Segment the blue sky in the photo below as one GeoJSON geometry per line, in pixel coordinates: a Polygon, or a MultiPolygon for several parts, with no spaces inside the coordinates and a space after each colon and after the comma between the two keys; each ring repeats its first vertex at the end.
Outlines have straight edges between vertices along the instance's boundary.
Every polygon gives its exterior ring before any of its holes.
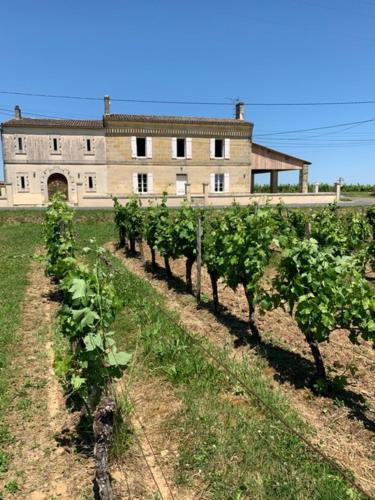
{"type": "MultiPolygon", "coordinates": [[[[375,183],[375,123],[310,132],[263,136],[267,133],[317,127],[375,118],[375,104],[335,106],[255,106],[250,103],[341,101],[375,100],[375,0],[273,0],[191,1],[149,0],[128,1],[66,0],[62,3],[43,0],[14,0],[1,4],[0,91],[12,91],[101,97],[106,93],[115,98],[225,102],[238,98],[247,102],[246,118],[255,123],[253,140],[311,161],[310,180],[333,182],[340,176],[347,182],[375,183]]],[[[101,101],[51,99],[0,94],[0,121],[6,121],[15,104],[20,104],[24,113],[57,116],[95,118],[102,116],[103,106],[101,101]]],[[[233,111],[230,105],[171,105],[112,102],[111,112],[231,117],[233,111]]],[[[297,181],[297,173],[283,173],[280,182],[297,181]]]]}

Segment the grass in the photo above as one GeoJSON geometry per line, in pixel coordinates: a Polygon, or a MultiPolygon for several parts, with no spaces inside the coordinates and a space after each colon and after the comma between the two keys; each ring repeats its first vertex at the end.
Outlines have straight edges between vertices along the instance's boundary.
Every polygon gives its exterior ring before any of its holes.
{"type": "MultiPolygon", "coordinates": [[[[139,350],[134,374],[141,379],[146,374],[161,377],[174,387],[175,394],[182,402],[182,409],[174,421],[167,423],[169,433],[179,436],[180,445],[178,461],[175,465],[176,481],[187,486],[194,484],[207,489],[205,497],[219,500],[248,498],[261,499],[291,498],[296,499],[340,499],[360,497],[333,468],[304,447],[298,438],[284,429],[277,419],[263,408],[257,401],[244,395],[236,380],[210,360],[200,347],[201,341],[178,324],[178,318],[168,311],[162,296],[149,284],[134,275],[117,262],[119,271],[116,275],[116,286],[125,306],[113,327],[117,334],[118,347],[133,351],[139,341],[139,350]]],[[[271,387],[269,382],[262,374],[262,364],[250,366],[232,362],[224,351],[218,350],[207,342],[203,342],[206,347],[279,413],[295,428],[306,435],[309,431],[294,412],[289,407],[285,398],[271,387]]]]}
{"type": "Polygon", "coordinates": [[[11,396],[11,388],[8,384],[11,359],[16,342],[15,333],[21,319],[21,305],[27,285],[27,275],[36,245],[41,242],[41,229],[39,225],[25,223],[25,224],[0,225],[0,267],[1,271],[0,288],[0,413],[0,471],[4,472],[9,462],[9,457],[2,447],[11,440],[5,418],[6,412],[11,396]]]}

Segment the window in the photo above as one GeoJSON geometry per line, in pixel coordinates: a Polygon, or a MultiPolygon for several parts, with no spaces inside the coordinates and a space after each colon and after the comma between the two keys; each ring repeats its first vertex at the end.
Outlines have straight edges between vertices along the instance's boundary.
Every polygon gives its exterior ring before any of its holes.
{"type": "Polygon", "coordinates": [[[214,148],[215,154],[215,158],[222,158],[223,156],[223,140],[221,139],[215,139],[215,150],[214,148]]]}
{"type": "Polygon", "coordinates": [[[227,193],[230,191],[229,186],[229,173],[214,173],[210,174],[210,189],[211,193],[227,193]]]}
{"type": "Polygon", "coordinates": [[[181,138],[177,138],[177,145],[176,143],[177,149],[177,158],[184,158],[185,156],[185,139],[181,138]]]}
{"type": "Polygon", "coordinates": [[[51,137],[50,140],[50,152],[53,154],[60,154],[61,152],[61,141],[59,137],[51,137]]]}
{"type": "Polygon", "coordinates": [[[16,176],[17,184],[17,188],[19,192],[27,192],[29,189],[29,179],[28,175],[24,174],[20,174],[16,176]]]}
{"type": "Polygon", "coordinates": [[[153,192],[153,174],[151,173],[134,173],[133,176],[133,191],[134,193],[145,194],[149,194],[153,192]]]}
{"type": "Polygon", "coordinates": [[[14,147],[16,154],[26,154],[26,137],[22,136],[15,136],[14,139],[14,147]]]}
{"type": "Polygon", "coordinates": [[[96,175],[94,174],[86,174],[85,177],[85,181],[86,191],[96,191],[96,175]]]}
{"type": "Polygon", "coordinates": [[[86,139],[86,150],[87,152],[91,152],[91,139],[86,139]]]}
{"type": "Polygon", "coordinates": [[[175,159],[191,159],[192,157],[192,139],[190,138],[178,138],[174,137],[171,144],[172,146],[172,158],[175,159]]]}
{"type": "Polygon", "coordinates": [[[148,189],[147,174],[138,174],[138,193],[147,193],[148,191],[148,189]]]}
{"type": "Polygon", "coordinates": [[[146,138],[143,138],[137,137],[136,142],[136,148],[137,154],[136,152],[137,157],[146,157],[146,138]]]}
{"type": "Polygon", "coordinates": [[[210,158],[213,159],[230,159],[230,140],[229,138],[223,139],[216,139],[216,138],[210,140],[210,158]]]}
{"type": "Polygon", "coordinates": [[[131,139],[132,158],[152,158],[152,137],[137,137],[133,136],[131,139]]]}
{"type": "Polygon", "coordinates": [[[214,191],[217,192],[224,192],[224,174],[220,173],[221,174],[215,174],[214,185],[214,191]]]}

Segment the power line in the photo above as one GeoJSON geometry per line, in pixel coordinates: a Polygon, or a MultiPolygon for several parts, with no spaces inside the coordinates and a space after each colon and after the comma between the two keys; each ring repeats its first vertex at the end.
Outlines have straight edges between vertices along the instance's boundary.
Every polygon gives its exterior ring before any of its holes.
{"type": "MultiPolygon", "coordinates": [[[[364,105],[375,104],[375,100],[353,100],[351,101],[319,101],[315,102],[311,101],[301,102],[245,102],[244,104],[251,106],[331,106],[354,105],[364,105]]],[[[177,100],[140,99],[122,98],[110,98],[114,102],[128,102],[154,104],[168,104],[191,105],[204,105],[227,106],[232,106],[232,102],[214,101],[199,101],[177,100]]],[[[0,91],[0,94],[7,95],[15,95],[32,97],[79,100],[102,101],[102,97],[87,96],[67,95],[50,94],[26,92],[6,91],[0,91]]]]}
{"type": "Polygon", "coordinates": [[[254,134],[254,137],[262,137],[278,135],[284,134],[304,132],[320,130],[329,129],[346,126],[363,124],[373,122],[375,122],[375,118],[371,118],[366,120],[350,122],[341,123],[332,125],[316,127],[303,129],[297,129],[285,131],[274,132],[272,133],[254,134]]]}

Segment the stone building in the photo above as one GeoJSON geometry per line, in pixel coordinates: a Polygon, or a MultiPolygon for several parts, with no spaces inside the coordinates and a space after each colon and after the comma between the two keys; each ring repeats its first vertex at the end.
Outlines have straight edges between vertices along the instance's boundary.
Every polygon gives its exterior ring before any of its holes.
{"type": "MultiPolygon", "coordinates": [[[[4,122],[1,129],[5,179],[4,187],[0,193],[0,206],[44,206],[55,191],[63,192],[70,204],[77,206],[102,207],[112,206],[113,195],[125,201],[136,192],[146,204],[161,198],[163,192],[167,192],[169,205],[177,206],[186,195],[193,203],[220,206],[231,204],[234,200],[242,204],[258,201],[279,202],[281,198],[288,202],[310,202],[311,195],[307,194],[308,162],[265,147],[252,142],[253,123],[244,120],[244,104],[237,103],[235,118],[198,118],[190,117],[111,114],[109,97],[105,97],[104,115],[101,120],[43,119],[22,118],[20,107],[16,106],[14,119],[4,122]],[[300,173],[300,195],[277,195],[277,172],[297,169],[300,173]],[[256,173],[271,172],[270,195],[253,195],[252,190],[256,173]]],[[[327,194],[320,194],[314,198],[314,202],[329,202],[327,194]]]]}

